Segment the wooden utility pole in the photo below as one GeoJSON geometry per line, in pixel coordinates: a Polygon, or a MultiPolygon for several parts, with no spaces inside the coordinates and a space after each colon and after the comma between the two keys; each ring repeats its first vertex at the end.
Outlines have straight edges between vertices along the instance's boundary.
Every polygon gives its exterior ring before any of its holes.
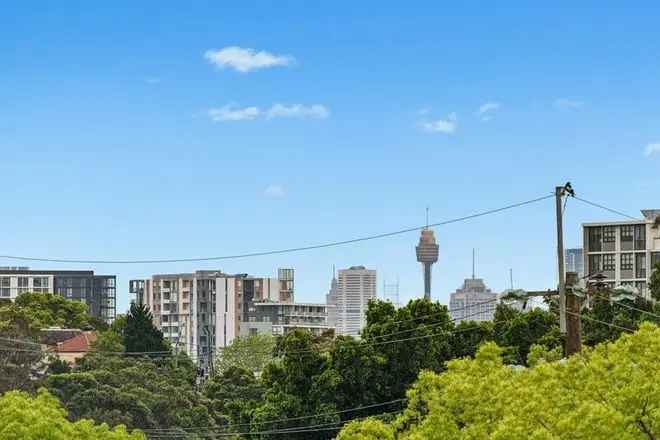
{"type": "Polygon", "coordinates": [[[566,286],[568,291],[566,295],[566,309],[568,312],[566,318],[567,332],[565,346],[565,355],[568,356],[581,352],[581,318],[580,313],[581,305],[581,301],[579,297],[573,293],[573,287],[577,285],[578,281],[578,274],[574,272],[568,272],[566,275],[566,286]]]}
{"type": "Polygon", "coordinates": [[[560,332],[562,335],[566,335],[566,307],[565,284],[564,248],[563,239],[563,217],[562,198],[565,192],[566,186],[558,186],[555,188],[556,210],[557,242],[558,272],[559,287],[558,290],[559,296],[560,328],[560,332]]]}

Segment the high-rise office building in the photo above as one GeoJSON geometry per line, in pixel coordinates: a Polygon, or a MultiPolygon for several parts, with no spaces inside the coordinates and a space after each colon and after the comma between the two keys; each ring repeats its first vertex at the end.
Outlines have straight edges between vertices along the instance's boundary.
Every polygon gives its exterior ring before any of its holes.
{"type": "Polygon", "coordinates": [[[585,275],[584,272],[584,257],[582,248],[573,248],[565,250],[565,272],[573,272],[577,273],[579,278],[581,278],[585,275]]]}
{"type": "Polygon", "coordinates": [[[423,268],[424,292],[424,298],[431,301],[431,287],[432,265],[438,261],[439,251],[439,247],[436,242],[433,230],[426,228],[421,231],[419,243],[416,250],[417,261],[421,263],[423,268]]]}
{"type": "Polygon", "coordinates": [[[474,276],[470,279],[465,279],[462,287],[450,294],[450,312],[452,319],[457,323],[461,321],[489,321],[493,320],[497,304],[498,295],[487,288],[483,279],[475,278],[474,276]]]}
{"type": "Polygon", "coordinates": [[[329,326],[336,327],[337,321],[337,312],[336,308],[337,302],[337,297],[338,283],[334,266],[333,267],[333,276],[331,282],[330,290],[326,296],[326,304],[332,306],[328,310],[327,321],[329,326]]]}
{"type": "Polygon", "coordinates": [[[638,220],[607,222],[587,223],[583,224],[584,258],[584,265],[588,274],[592,276],[599,273],[607,277],[603,280],[611,287],[623,285],[636,287],[642,296],[649,297],[648,284],[652,273],[656,264],[660,263],[660,209],[642,210],[643,218],[638,220]]]}
{"type": "Polygon", "coordinates": [[[336,335],[347,335],[359,337],[361,329],[366,325],[366,313],[369,300],[376,299],[376,271],[367,269],[363,266],[354,266],[347,269],[339,270],[335,293],[334,303],[336,316],[336,335]]]}
{"type": "Polygon", "coordinates": [[[115,319],[116,311],[116,275],[97,275],[92,271],[56,270],[31,270],[27,267],[0,267],[0,299],[5,298],[13,301],[19,294],[27,292],[42,293],[52,293],[61,295],[68,299],[79,301],[87,304],[89,314],[110,324],[115,319]]]}

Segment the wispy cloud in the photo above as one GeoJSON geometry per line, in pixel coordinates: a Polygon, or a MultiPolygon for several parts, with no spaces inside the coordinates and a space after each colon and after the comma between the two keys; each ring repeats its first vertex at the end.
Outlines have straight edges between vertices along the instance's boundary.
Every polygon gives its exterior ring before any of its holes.
{"type": "Polygon", "coordinates": [[[458,123],[456,113],[451,113],[444,119],[440,119],[428,121],[421,121],[420,124],[421,129],[427,132],[437,133],[452,134],[456,131],[458,123]]]}
{"type": "Polygon", "coordinates": [[[231,46],[220,49],[212,49],[205,52],[204,57],[211,63],[220,69],[231,68],[242,73],[246,73],[251,71],[279,66],[288,66],[294,63],[295,59],[288,55],[276,55],[269,52],[263,51],[258,52],[250,48],[243,48],[236,46],[231,46]]]}
{"type": "Polygon", "coordinates": [[[266,197],[273,198],[283,198],[286,194],[286,192],[284,188],[280,185],[270,185],[264,190],[264,194],[266,197]]]}
{"type": "Polygon", "coordinates": [[[476,113],[477,116],[481,121],[486,122],[490,120],[495,112],[501,107],[501,104],[497,102],[486,102],[479,107],[476,113]]]}
{"type": "Polygon", "coordinates": [[[553,103],[554,107],[558,109],[578,109],[584,106],[584,102],[582,101],[565,98],[556,98],[553,103]]]}
{"type": "Polygon", "coordinates": [[[649,157],[655,154],[659,154],[660,152],[660,143],[652,143],[647,145],[646,146],[644,152],[645,156],[649,157]]]}
{"type": "Polygon", "coordinates": [[[216,122],[231,121],[235,121],[252,120],[256,118],[261,114],[261,110],[257,107],[252,106],[250,107],[238,108],[230,104],[219,108],[212,108],[208,110],[208,114],[211,119],[216,122]]]}
{"type": "Polygon", "coordinates": [[[148,77],[150,78],[146,78],[145,81],[148,84],[152,84],[150,85],[158,84],[162,81],[160,78],[154,77],[148,77]]]}
{"type": "Polygon", "coordinates": [[[267,119],[278,118],[311,118],[324,119],[329,117],[329,111],[325,106],[317,104],[309,106],[299,104],[287,105],[277,103],[265,112],[267,119]]]}
{"type": "Polygon", "coordinates": [[[302,104],[294,104],[288,105],[276,103],[269,108],[263,109],[255,106],[245,107],[238,107],[232,104],[229,104],[222,107],[209,109],[207,113],[212,120],[216,122],[237,121],[254,120],[258,118],[271,119],[279,118],[318,119],[324,119],[329,117],[330,113],[328,109],[323,105],[317,104],[307,106],[302,104]]]}

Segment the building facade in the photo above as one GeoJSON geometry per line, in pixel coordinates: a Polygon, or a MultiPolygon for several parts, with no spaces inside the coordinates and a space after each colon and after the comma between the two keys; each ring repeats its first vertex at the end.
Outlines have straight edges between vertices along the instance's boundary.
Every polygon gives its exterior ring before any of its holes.
{"type": "Polygon", "coordinates": [[[565,272],[573,272],[577,273],[579,278],[583,278],[585,274],[584,271],[584,254],[582,248],[573,248],[565,250],[565,272]]]}
{"type": "Polygon", "coordinates": [[[463,285],[454,292],[450,294],[450,313],[452,320],[457,323],[463,321],[493,321],[497,304],[498,295],[487,288],[483,279],[477,278],[465,279],[463,285]]]}
{"type": "Polygon", "coordinates": [[[335,306],[335,323],[337,335],[345,335],[359,337],[361,330],[366,326],[366,313],[369,300],[377,298],[376,287],[377,280],[376,271],[367,269],[363,266],[354,266],[347,269],[339,270],[334,301],[331,305],[335,306]]]}
{"type": "Polygon", "coordinates": [[[248,322],[241,329],[241,336],[260,333],[279,335],[284,335],[295,329],[304,329],[316,336],[320,336],[329,332],[334,332],[334,328],[328,324],[328,310],[334,307],[325,304],[305,303],[265,302],[255,302],[253,306],[254,310],[248,314],[248,322]]]}
{"type": "Polygon", "coordinates": [[[588,275],[592,276],[600,273],[606,277],[604,281],[611,287],[623,285],[636,287],[642,296],[649,297],[648,285],[651,274],[656,264],[660,263],[660,209],[653,210],[642,210],[643,219],[630,221],[587,223],[583,224],[584,256],[584,265],[588,275]]]}
{"type": "Polygon", "coordinates": [[[19,294],[27,292],[42,293],[54,293],[69,299],[87,303],[89,314],[110,324],[116,317],[116,275],[97,275],[92,271],[73,271],[31,270],[27,267],[2,267],[0,271],[0,299],[9,299],[13,301],[19,294]]]}

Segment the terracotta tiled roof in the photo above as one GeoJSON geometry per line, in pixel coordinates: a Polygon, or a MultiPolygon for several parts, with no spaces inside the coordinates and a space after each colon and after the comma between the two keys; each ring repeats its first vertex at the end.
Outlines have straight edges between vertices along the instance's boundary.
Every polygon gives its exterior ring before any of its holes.
{"type": "Polygon", "coordinates": [[[97,339],[96,332],[92,331],[85,331],[79,335],[64,341],[57,344],[54,351],[62,353],[67,352],[71,352],[75,353],[82,352],[82,353],[90,351],[91,344],[97,339]]]}

